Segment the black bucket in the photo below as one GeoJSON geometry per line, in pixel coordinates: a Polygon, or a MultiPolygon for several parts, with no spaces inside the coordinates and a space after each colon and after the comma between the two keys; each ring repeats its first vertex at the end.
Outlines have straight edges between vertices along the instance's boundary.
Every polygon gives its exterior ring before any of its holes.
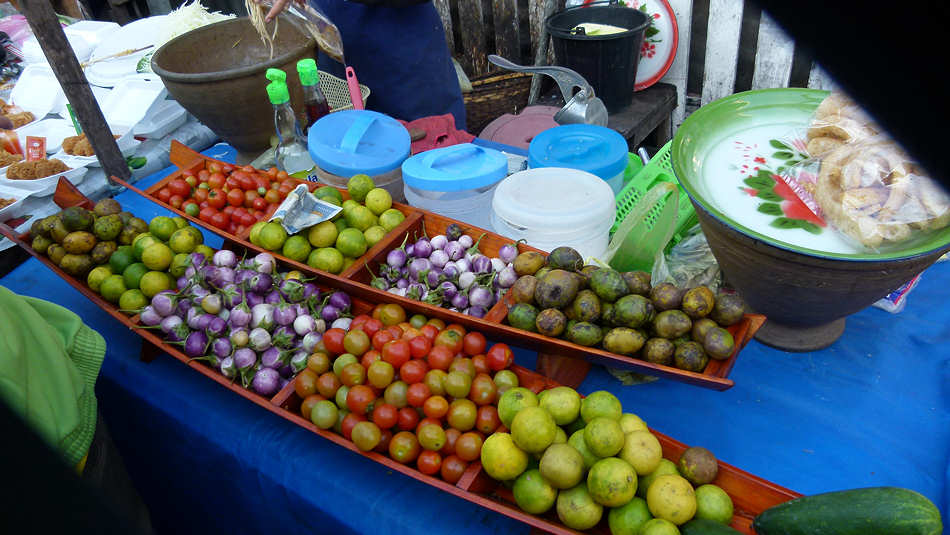
{"type": "Polygon", "coordinates": [[[598,2],[593,5],[568,8],[549,17],[545,23],[552,40],[557,64],[575,70],[587,80],[610,112],[615,112],[631,103],[633,95],[641,47],[645,32],[650,22],[649,16],[639,10],[620,6],[613,2],[598,2]],[[589,22],[610,25],[628,29],[627,31],[606,35],[587,35],[571,32],[580,24],[589,22]]]}

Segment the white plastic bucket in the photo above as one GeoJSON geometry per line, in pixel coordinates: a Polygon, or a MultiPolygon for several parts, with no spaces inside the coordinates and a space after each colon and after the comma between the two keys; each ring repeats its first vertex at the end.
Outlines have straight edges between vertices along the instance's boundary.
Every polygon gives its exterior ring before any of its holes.
{"type": "Polygon", "coordinates": [[[547,167],[526,170],[509,176],[495,188],[491,213],[492,227],[496,233],[516,239],[524,239],[529,245],[548,251],[560,246],[574,247],[584,258],[602,258],[607,250],[610,229],[616,216],[614,195],[607,182],[593,174],[575,169],[547,167]]]}
{"type": "Polygon", "coordinates": [[[469,190],[444,192],[418,189],[411,186],[405,185],[405,196],[408,203],[412,206],[420,208],[485,229],[491,229],[491,204],[496,185],[493,184],[487,187],[469,190]]]}

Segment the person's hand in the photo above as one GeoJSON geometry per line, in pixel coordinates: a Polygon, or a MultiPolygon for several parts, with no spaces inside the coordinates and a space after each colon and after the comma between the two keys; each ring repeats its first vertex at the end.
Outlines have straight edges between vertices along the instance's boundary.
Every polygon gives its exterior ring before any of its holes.
{"type": "MultiPolygon", "coordinates": [[[[266,15],[265,18],[265,22],[271,22],[280,13],[287,8],[291,1],[293,1],[302,6],[303,6],[305,0],[273,0],[272,7],[266,15]]],[[[255,3],[262,4],[264,0],[254,0],[255,3]]]]}

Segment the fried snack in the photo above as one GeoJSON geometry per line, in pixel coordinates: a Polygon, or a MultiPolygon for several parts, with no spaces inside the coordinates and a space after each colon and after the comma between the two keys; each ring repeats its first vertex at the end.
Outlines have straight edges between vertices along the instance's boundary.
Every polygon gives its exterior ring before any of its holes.
{"type": "Polygon", "coordinates": [[[5,167],[17,162],[23,160],[23,155],[19,154],[12,154],[3,149],[0,149],[0,167],[5,167]]]}
{"type": "MultiPolygon", "coordinates": [[[[67,154],[78,156],[85,156],[87,157],[95,155],[95,151],[90,142],[87,138],[85,133],[75,136],[68,137],[63,140],[62,147],[67,154]]],[[[114,139],[118,139],[122,136],[114,135],[114,139]]]]}
{"type": "Polygon", "coordinates": [[[13,124],[14,128],[18,128],[34,121],[35,117],[31,112],[26,111],[24,112],[5,115],[13,124]]]}
{"type": "Polygon", "coordinates": [[[0,198],[0,209],[4,208],[16,202],[16,199],[10,199],[0,198]]]}
{"type": "Polygon", "coordinates": [[[822,158],[815,196],[826,219],[840,231],[871,249],[907,240],[918,230],[934,230],[950,225],[950,197],[927,177],[924,170],[917,165],[892,141],[883,136],[877,136],[862,142],[843,144],[822,158]]]}
{"type": "Polygon", "coordinates": [[[861,141],[879,134],[882,130],[857,104],[841,93],[831,93],[816,109],[813,120],[807,131],[807,151],[811,157],[818,158],[838,148],[843,144],[861,141]]]}
{"type": "Polygon", "coordinates": [[[58,159],[47,160],[46,158],[34,161],[13,163],[7,170],[7,174],[6,178],[16,180],[27,180],[43,178],[70,170],[71,169],[58,159]]]}

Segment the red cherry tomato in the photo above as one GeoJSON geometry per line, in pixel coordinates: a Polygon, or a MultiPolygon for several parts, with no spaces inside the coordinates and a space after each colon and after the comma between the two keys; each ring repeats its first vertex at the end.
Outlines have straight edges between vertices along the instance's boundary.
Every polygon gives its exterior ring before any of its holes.
{"type": "Polygon", "coordinates": [[[187,197],[191,191],[191,187],[185,180],[180,178],[177,178],[170,181],[167,187],[168,187],[172,195],[179,195],[183,197],[187,197]]]}
{"type": "Polygon", "coordinates": [[[245,198],[244,192],[240,188],[235,188],[230,190],[227,194],[227,202],[232,206],[242,206],[244,202],[245,198]]]}
{"type": "Polygon", "coordinates": [[[420,419],[419,414],[415,408],[409,407],[404,407],[398,410],[397,427],[400,431],[414,431],[420,419]]]}
{"type": "Polygon", "coordinates": [[[226,183],[226,179],[224,175],[220,173],[212,173],[208,180],[209,186],[213,189],[219,189],[223,187],[226,183]]]}
{"type": "Polygon", "coordinates": [[[410,385],[407,391],[407,401],[410,406],[415,407],[422,407],[431,394],[429,387],[424,383],[418,382],[410,385]]]}
{"type": "Polygon", "coordinates": [[[438,452],[429,450],[423,450],[419,455],[416,461],[418,470],[424,474],[429,475],[434,475],[440,472],[442,461],[442,457],[438,452]]]}
{"type": "Polygon", "coordinates": [[[342,329],[336,328],[331,328],[326,331],[322,339],[325,347],[334,355],[339,355],[345,353],[345,349],[343,345],[343,340],[346,333],[342,329]]]}
{"type": "Polygon", "coordinates": [[[424,336],[418,335],[409,340],[411,356],[416,359],[420,359],[427,356],[432,348],[432,344],[430,340],[424,336]]]}
{"type": "Polygon", "coordinates": [[[172,193],[168,186],[162,188],[156,193],[155,197],[162,202],[168,203],[172,193]]]}
{"type": "Polygon", "coordinates": [[[376,350],[381,350],[385,344],[395,339],[390,332],[386,330],[380,330],[373,335],[371,339],[372,341],[372,345],[376,350]]]}
{"type": "Polygon", "coordinates": [[[345,416],[341,424],[341,432],[347,440],[352,440],[351,437],[353,426],[354,428],[358,422],[366,421],[366,417],[361,414],[351,412],[345,416]]]}
{"type": "Polygon", "coordinates": [[[430,324],[425,324],[420,330],[421,334],[427,338],[431,341],[434,341],[439,333],[439,329],[435,326],[430,324]]]}
{"type": "Polygon", "coordinates": [[[206,201],[208,197],[209,190],[205,188],[199,188],[194,191],[193,196],[196,202],[200,203],[206,201]]]}
{"type": "Polygon", "coordinates": [[[464,335],[462,351],[468,356],[472,356],[484,353],[486,346],[486,338],[481,333],[473,331],[464,335]]]}
{"type": "Polygon", "coordinates": [[[513,361],[513,354],[510,349],[506,344],[499,343],[492,346],[486,354],[486,362],[489,368],[494,371],[498,371],[510,367],[513,361]]]}
{"type": "Polygon", "coordinates": [[[398,420],[398,409],[393,405],[386,403],[375,404],[371,418],[374,423],[382,429],[389,429],[395,426],[398,420]]]}
{"type": "Polygon", "coordinates": [[[432,369],[448,370],[454,358],[454,353],[449,349],[443,346],[434,346],[430,351],[426,358],[427,362],[432,369]]]}
{"type": "Polygon", "coordinates": [[[399,368],[399,375],[402,380],[409,384],[420,383],[425,379],[425,374],[429,371],[429,367],[424,360],[414,359],[408,361],[399,368]]]}
{"type": "MultiPolygon", "coordinates": [[[[383,359],[393,365],[394,368],[399,368],[409,360],[411,355],[409,345],[406,340],[392,340],[384,344],[381,351],[383,359]]],[[[324,339],[327,337],[324,334],[324,339]]]]}
{"type": "Polygon", "coordinates": [[[223,208],[227,204],[226,195],[224,191],[218,188],[215,188],[210,191],[208,195],[208,199],[209,205],[215,208],[219,209],[223,208]]]}
{"type": "Polygon", "coordinates": [[[363,326],[362,328],[366,334],[372,337],[378,332],[379,332],[383,325],[379,320],[370,317],[363,326]]]}
{"type": "Polygon", "coordinates": [[[176,194],[171,196],[169,200],[169,204],[173,207],[177,209],[181,207],[184,201],[184,197],[176,194]]]}
{"type": "MultiPolygon", "coordinates": [[[[364,314],[360,314],[353,318],[350,324],[349,330],[364,330],[365,331],[362,327],[366,320],[370,319],[369,315],[364,314]]],[[[369,333],[365,333],[370,337],[369,333]]]]}
{"type": "Polygon", "coordinates": [[[229,219],[228,215],[223,212],[216,212],[211,218],[210,223],[214,226],[220,229],[226,229],[229,223],[229,219]]]}

